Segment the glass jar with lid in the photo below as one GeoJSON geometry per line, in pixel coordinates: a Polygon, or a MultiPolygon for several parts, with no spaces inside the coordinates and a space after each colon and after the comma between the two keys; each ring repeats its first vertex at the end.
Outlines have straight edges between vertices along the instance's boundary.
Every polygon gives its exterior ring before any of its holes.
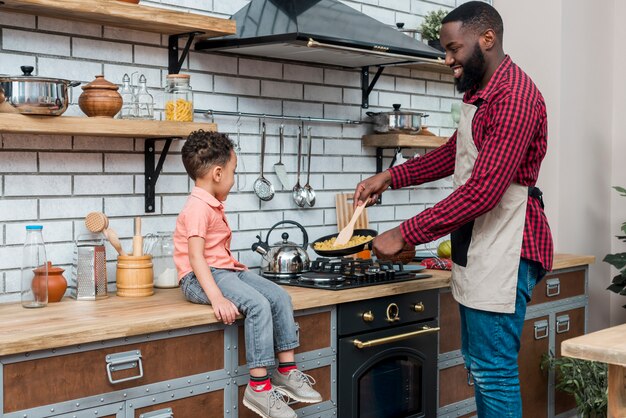
{"type": "Polygon", "coordinates": [[[165,119],[173,121],[193,121],[193,93],[190,84],[190,76],[187,74],[168,74],[166,78],[166,83],[164,97],[164,101],[165,119]]]}
{"type": "Polygon", "coordinates": [[[178,286],[178,282],[177,271],[175,266],[173,257],[174,253],[174,246],[172,232],[165,232],[161,231],[156,233],[156,235],[153,246],[151,249],[153,260],[154,282],[154,287],[161,288],[170,288],[178,286]]]}

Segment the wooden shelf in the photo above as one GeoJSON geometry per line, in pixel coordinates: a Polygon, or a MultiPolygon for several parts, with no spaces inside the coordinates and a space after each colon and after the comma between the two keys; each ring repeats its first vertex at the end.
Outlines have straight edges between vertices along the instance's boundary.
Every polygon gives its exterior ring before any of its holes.
{"type": "Polygon", "coordinates": [[[430,135],[420,135],[398,134],[376,134],[372,135],[364,135],[362,138],[363,145],[380,148],[393,148],[397,147],[408,148],[436,148],[446,143],[449,138],[430,135]]]}
{"type": "Polygon", "coordinates": [[[128,3],[117,0],[1,0],[0,5],[0,10],[58,18],[105,25],[149,32],[172,35],[194,32],[201,32],[200,37],[214,37],[235,34],[237,29],[234,20],[219,18],[128,3]]]}
{"type": "Polygon", "coordinates": [[[55,135],[72,135],[114,137],[155,138],[180,138],[185,137],[194,130],[203,129],[207,131],[216,131],[216,124],[212,123],[182,122],[147,120],[125,120],[106,118],[72,117],[68,116],[30,116],[18,114],[0,114],[0,133],[38,134],[55,135]]]}

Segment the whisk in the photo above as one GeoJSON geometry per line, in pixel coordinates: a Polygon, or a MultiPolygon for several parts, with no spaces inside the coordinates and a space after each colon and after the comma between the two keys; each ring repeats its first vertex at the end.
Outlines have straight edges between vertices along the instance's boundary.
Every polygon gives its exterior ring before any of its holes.
{"type": "Polygon", "coordinates": [[[85,219],[85,224],[88,230],[95,233],[102,232],[106,238],[118,253],[119,255],[126,256],[127,254],[123,249],[117,234],[113,229],[109,228],[109,221],[106,215],[100,212],[90,212],[85,219]]]}

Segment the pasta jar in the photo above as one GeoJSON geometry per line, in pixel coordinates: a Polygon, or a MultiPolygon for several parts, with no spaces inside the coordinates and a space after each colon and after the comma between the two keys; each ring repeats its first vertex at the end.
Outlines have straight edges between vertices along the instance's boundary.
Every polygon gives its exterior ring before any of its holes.
{"type": "Polygon", "coordinates": [[[193,93],[190,84],[190,76],[187,74],[168,74],[166,78],[166,82],[164,98],[165,104],[165,120],[190,122],[193,121],[193,93]]]}

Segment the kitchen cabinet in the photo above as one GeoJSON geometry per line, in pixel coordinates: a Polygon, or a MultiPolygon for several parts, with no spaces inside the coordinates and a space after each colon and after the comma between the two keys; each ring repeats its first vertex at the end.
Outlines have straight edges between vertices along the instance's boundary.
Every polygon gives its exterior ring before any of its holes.
{"type": "MultiPolygon", "coordinates": [[[[248,381],[243,335],[243,320],[234,327],[216,324],[181,329],[6,356],[0,359],[2,374],[2,416],[8,418],[46,417],[59,415],[64,417],[103,416],[147,418],[151,416],[185,418],[205,416],[206,411],[221,411],[214,416],[245,417],[248,411],[241,403],[244,388],[248,381]]],[[[315,405],[293,404],[301,417],[318,416],[322,413],[332,414],[336,401],[334,385],[336,381],[336,340],[333,330],[335,326],[335,308],[318,308],[295,313],[300,329],[301,345],[296,352],[299,368],[314,377],[324,400],[315,405]]]]}
{"type": "MultiPolygon", "coordinates": [[[[566,417],[576,408],[572,396],[554,390],[556,376],[553,372],[543,371],[540,366],[544,355],[549,353],[558,355],[562,341],[585,333],[586,327],[588,297],[587,292],[588,269],[586,265],[574,267],[561,267],[556,264],[554,270],[541,280],[533,291],[532,299],[528,306],[521,340],[521,348],[518,362],[520,366],[520,383],[524,415],[539,418],[566,417]]],[[[473,387],[467,376],[460,350],[460,317],[457,304],[448,289],[440,291],[440,323],[441,329],[439,359],[439,417],[455,417],[475,411],[473,387]]]]}

